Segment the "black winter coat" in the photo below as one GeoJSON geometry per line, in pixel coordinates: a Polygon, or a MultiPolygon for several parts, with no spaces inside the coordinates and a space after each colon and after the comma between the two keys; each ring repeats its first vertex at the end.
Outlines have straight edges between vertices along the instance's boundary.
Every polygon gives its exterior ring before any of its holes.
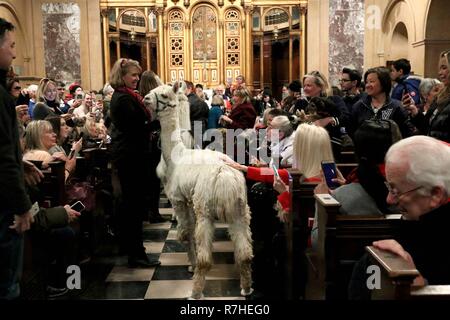
{"type": "Polygon", "coordinates": [[[22,155],[19,139],[17,119],[14,100],[6,91],[6,71],[1,70],[0,73],[0,214],[25,214],[31,207],[31,203],[25,189],[22,155]]]}
{"type": "Polygon", "coordinates": [[[418,133],[417,129],[410,121],[408,113],[402,106],[400,101],[388,98],[383,106],[379,110],[376,115],[372,109],[371,105],[372,97],[366,95],[366,97],[357,102],[353,107],[351,115],[351,122],[349,128],[349,134],[353,137],[354,133],[365,120],[375,119],[392,120],[398,125],[403,138],[411,136],[418,133]]]}
{"type": "Polygon", "coordinates": [[[150,141],[151,131],[151,124],[145,112],[136,100],[130,94],[115,91],[112,97],[110,105],[110,114],[112,123],[111,136],[113,159],[133,158],[137,161],[142,160],[142,157],[151,155],[151,145],[150,141]]]}

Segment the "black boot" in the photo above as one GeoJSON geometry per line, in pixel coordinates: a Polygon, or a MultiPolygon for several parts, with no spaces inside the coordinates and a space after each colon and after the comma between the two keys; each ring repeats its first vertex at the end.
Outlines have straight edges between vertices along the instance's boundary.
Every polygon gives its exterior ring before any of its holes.
{"type": "Polygon", "coordinates": [[[138,267],[145,268],[149,268],[158,266],[161,264],[160,261],[156,260],[152,260],[144,253],[134,256],[136,255],[130,255],[128,258],[128,264],[129,268],[140,268],[138,267]]]}

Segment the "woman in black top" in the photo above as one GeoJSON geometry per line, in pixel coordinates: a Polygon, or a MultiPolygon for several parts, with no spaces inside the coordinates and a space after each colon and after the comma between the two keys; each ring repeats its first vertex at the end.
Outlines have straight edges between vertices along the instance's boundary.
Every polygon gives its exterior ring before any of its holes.
{"type": "Polygon", "coordinates": [[[122,205],[119,211],[119,227],[121,242],[128,254],[128,261],[129,267],[149,267],[159,265],[160,261],[150,261],[143,245],[143,235],[142,226],[143,218],[148,214],[148,195],[150,187],[149,181],[152,155],[151,150],[151,114],[144,106],[142,97],[135,91],[142,71],[137,61],[129,59],[119,59],[112,68],[109,81],[114,90],[110,105],[110,111],[112,123],[111,133],[113,162],[120,185],[122,200],[122,205]]]}

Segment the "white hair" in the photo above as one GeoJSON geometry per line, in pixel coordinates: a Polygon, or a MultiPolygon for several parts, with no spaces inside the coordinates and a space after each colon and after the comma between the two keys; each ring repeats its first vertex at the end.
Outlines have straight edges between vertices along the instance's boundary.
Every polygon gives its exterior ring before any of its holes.
{"type": "Polygon", "coordinates": [[[450,147],[443,142],[433,138],[425,136],[413,136],[402,140],[393,145],[386,154],[386,165],[405,165],[407,169],[406,177],[407,181],[416,185],[421,186],[425,189],[423,195],[427,192],[428,195],[433,187],[442,187],[448,194],[450,190],[450,147]]]}
{"type": "Polygon", "coordinates": [[[430,93],[435,86],[441,84],[441,83],[438,79],[430,78],[426,78],[422,79],[419,87],[419,91],[422,96],[425,97],[430,93]]]}
{"type": "Polygon", "coordinates": [[[36,93],[38,88],[39,87],[35,84],[32,84],[28,86],[28,91],[36,93]]]}
{"type": "Polygon", "coordinates": [[[114,88],[108,83],[106,83],[103,89],[103,95],[105,95],[105,96],[109,94],[112,94],[114,92],[114,88]]]}
{"type": "Polygon", "coordinates": [[[294,131],[293,127],[288,117],[283,115],[281,116],[275,116],[271,122],[271,126],[276,129],[277,129],[285,134],[285,137],[289,137],[294,131]]]}

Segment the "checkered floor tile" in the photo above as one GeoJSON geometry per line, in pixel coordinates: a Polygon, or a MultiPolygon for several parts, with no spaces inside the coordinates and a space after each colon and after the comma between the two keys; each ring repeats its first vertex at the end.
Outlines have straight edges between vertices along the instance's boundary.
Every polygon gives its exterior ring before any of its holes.
{"type": "MultiPolygon", "coordinates": [[[[168,208],[163,208],[159,211],[169,222],[154,224],[144,223],[144,245],[148,255],[159,260],[162,264],[156,268],[144,269],[131,269],[127,267],[125,256],[105,257],[97,259],[87,267],[88,269],[97,268],[104,274],[104,281],[90,279],[84,280],[89,287],[76,298],[85,299],[185,299],[190,296],[192,285],[192,273],[188,271],[189,263],[185,245],[176,240],[176,223],[170,221],[174,209],[168,208]]],[[[245,299],[240,296],[239,275],[234,263],[233,250],[233,245],[228,236],[226,224],[216,223],[215,238],[213,244],[213,256],[214,264],[207,275],[204,293],[206,299],[245,299]]]]}

